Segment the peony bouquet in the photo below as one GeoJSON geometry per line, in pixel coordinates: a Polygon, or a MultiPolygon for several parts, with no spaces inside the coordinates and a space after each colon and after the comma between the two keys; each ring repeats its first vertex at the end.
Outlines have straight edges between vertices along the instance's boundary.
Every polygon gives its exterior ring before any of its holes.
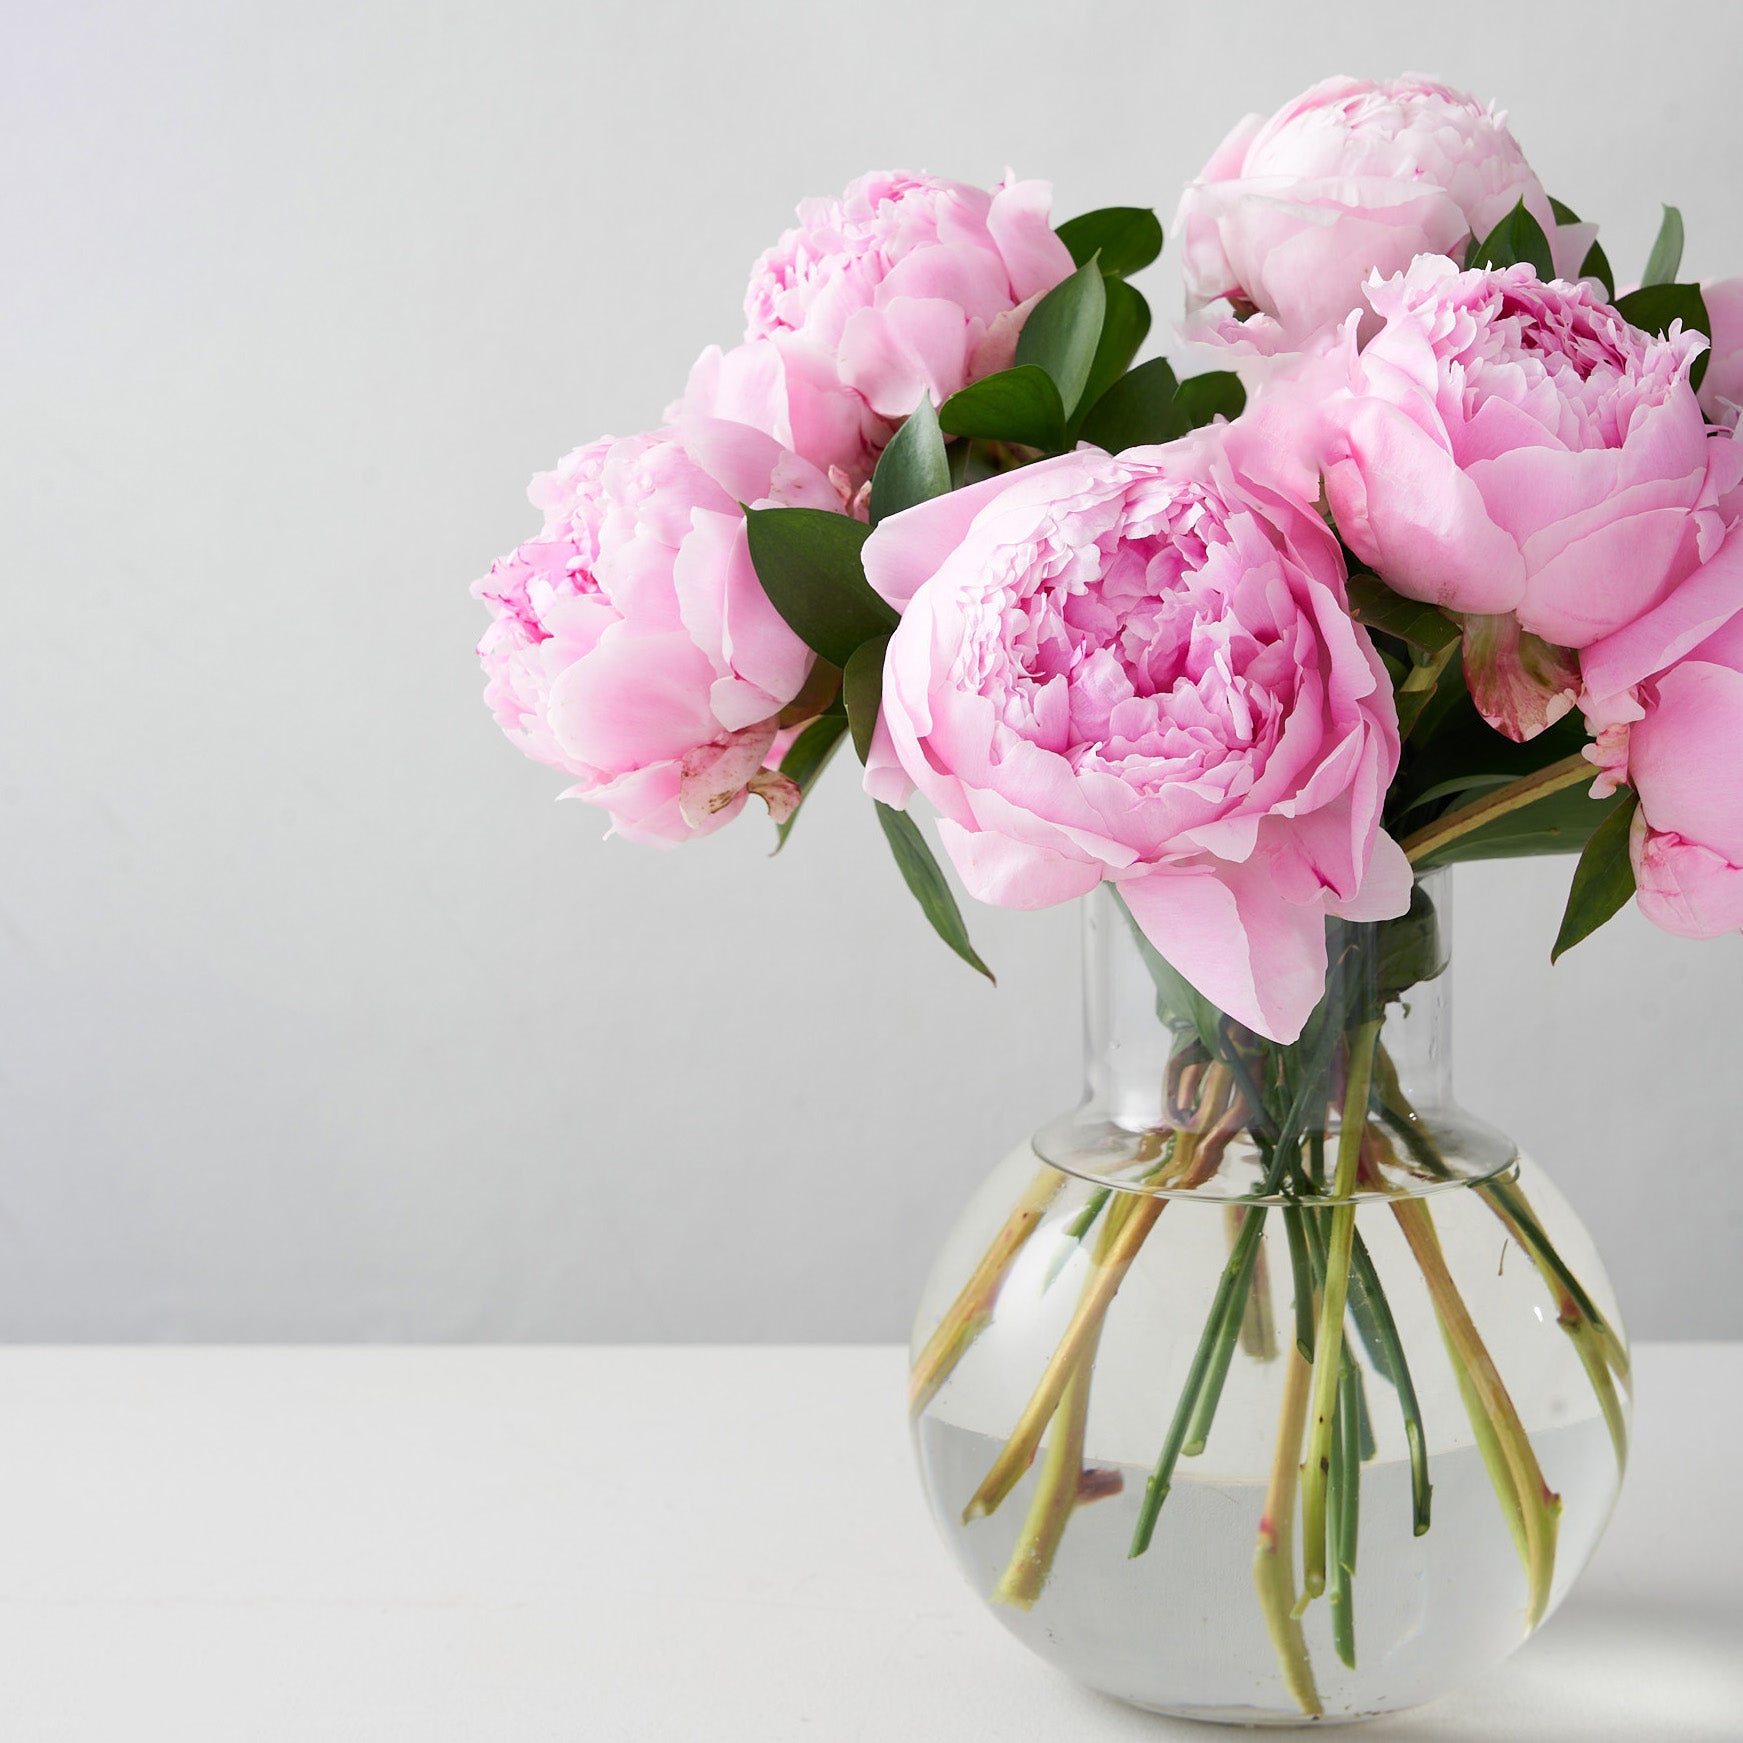
{"type": "MultiPolygon", "coordinates": [[[[1634,288],[1619,286],[1592,226],[1546,192],[1498,113],[1414,76],[1378,85],[1334,78],[1233,131],[1182,195],[1174,224],[1187,292],[1182,346],[1215,367],[1189,375],[1143,349],[1152,315],[1132,281],[1164,246],[1153,211],[1121,206],[1053,224],[1047,184],[1008,178],[989,191],[923,175],[867,174],[837,199],[813,200],[752,269],[743,342],[703,353],[658,431],[582,446],[531,487],[545,524],[476,585],[493,618],[480,648],[498,723],[631,840],[670,846],[715,831],[760,799],[781,843],[846,740],[905,883],[949,948],[986,973],[911,802],[922,795],[960,883],[978,901],[1034,909],[1092,894],[1144,971],[1162,1041],[1145,1096],[1105,1113],[1092,1148],[1049,1157],[922,1318],[912,1402],[926,1419],[1019,1285],[1064,1306],[975,1480],[941,1506],[968,1532],[1024,1494],[981,1584],[997,1604],[1030,1610],[1047,1592],[1072,1515],[1125,1485],[1132,1557],[1148,1552],[1181,1467],[1208,1442],[1237,1350],[1278,1377],[1251,1586],[1285,1709],[1312,1714],[1396,1704],[1385,1691],[1330,1692],[1303,1621],[1323,1594],[1335,1659],[1355,1669],[1357,1494],[1391,1437],[1409,1474],[1408,1535],[1429,1532],[1432,1442],[1475,1446],[1516,1555],[1525,1631],[1553,1600],[1560,1500],[1442,1237],[1430,1190],[1453,1183],[1523,1255],[1620,1467],[1626,1444],[1627,1354],[1613,1316],[1559,1248],[1507,1151],[1496,1162],[1419,1097],[1389,1035],[1445,968],[1436,868],[1475,858],[1577,853],[1557,955],[1634,900],[1659,927],[1695,938],[1743,928],[1743,311],[1743,282],[1685,283],[1674,207],[1634,288]],[[1097,1466],[1084,1447],[1097,1354],[1116,1298],[1170,1200],[1209,1193],[1232,1214],[1156,1416],[1160,1448],[1140,1486],[1097,1466]],[[1427,1420],[1413,1362],[1447,1372],[1458,1433],[1427,1420]],[[1441,1335],[1429,1356],[1404,1348],[1412,1289],[1441,1335]],[[1360,1233],[1357,1207],[1387,1209],[1397,1253],[1360,1233]]],[[[1267,1701],[1178,1699],[1112,1672],[1090,1678],[1148,1704],[1252,1717],[1267,1701]]]]}

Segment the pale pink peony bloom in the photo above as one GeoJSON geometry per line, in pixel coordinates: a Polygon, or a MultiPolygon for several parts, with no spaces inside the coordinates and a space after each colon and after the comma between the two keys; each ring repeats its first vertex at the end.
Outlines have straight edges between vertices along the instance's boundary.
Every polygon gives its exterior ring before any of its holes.
{"type": "MultiPolygon", "coordinates": [[[[1659,339],[1630,326],[1589,284],[1540,283],[1529,266],[1461,273],[1445,258],[1426,256],[1366,294],[1383,328],[1360,349],[1353,317],[1329,360],[1308,365],[1296,391],[1296,409],[1320,431],[1315,443],[1327,498],[1345,543],[1399,593],[1477,617],[1513,614],[1523,631],[1561,649],[1580,649],[1653,608],[1713,554],[1725,530],[1718,499],[1734,484],[1735,449],[1709,429],[1688,379],[1704,340],[1692,332],[1659,339]]],[[[1496,676],[1486,712],[1508,731],[1519,725],[1519,699],[1535,682],[1513,651],[1512,694],[1506,673],[1496,676]]],[[[1508,623],[1497,627],[1503,658],[1517,637],[1508,623]]],[[[1547,711],[1549,719],[1572,702],[1577,682],[1547,711]]]]}
{"type": "Polygon", "coordinates": [[[1581,658],[1588,688],[1583,703],[1597,742],[1587,753],[1602,771],[1593,791],[1602,794],[1626,780],[1641,799],[1630,839],[1640,908],[1656,924],[1683,937],[1704,938],[1743,928],[1743,529],[1735,528],[1719,551],[1694,579],[1652,612],[1587,650],[1581,658]]]}
{"type": "MultiPolygon", "coordinates": [[[[1235,128],[1183,195],[1174,228],[1181,239],[1188,311],[1228,298],[1240,313],[1259,311],[1255,341],[1264,354],[1305,344],[1319,330],[1364,307],[1361,290],[1372,271],[1390,277],[1423,253],[1450,255],[1486,235],[1521,199],[1551,240],[1558,272],[1574,277],[1595,232],[1587,225],[1558,230],[1548,198],[1499,113],[1418,74],[1376,84],[1338,76],[1320,82],[1268,119],[1252,114],[1235,128]]],[[[1241,328],[1232,319],[1199,326],[1197,337],[1238,337],[1241,328]]]]}
{"type": "Polygon", "coordinates": [[[723,421],[697,419],[678,429],[588,444],[533,481],[528,497],[545,514],[543,532],[498,561],[473,590],[494,616],[478,650],[488,678],[485,697],[507,735],[531,756],[575,777],[568,793],[606,808],[616,833],[635,841],[670,845],[716,829],[738,813],[754,783],[778,816],[791,798],[778,777],[761,773],[775,748],[780,710],[800,692],[813,658],[768,602],[751,565],[740,504],[840,509],[839,497],[824,475],[761,432],[723,421]]]}
{"type": "Polygon", "coordinates": [[[1743,277],[1703,284],[1702,291],[1712,328],[1711,359],[1700,389],[1700,402],[1713,422],[1735,429],[1743,412],[1743,277]]]}
{"type": "Polygon", "coordinates": [[[1087,448],[931,501],[881,522],[864,549],[871,584],[904,613],[886,654],[882,714],[865,781],[875,798],[901,805],[916,786],[939,810],[942,842],[973,896],[1012,908],[1046,907],[1113,880],[1152,943],[1209,999],[1260,1034],[1292,1042],[1324,991],[1326,915],[1378,920],[1406,909],[1412,876],[1400,849],[1378,829],[1382,802],[1400,753],[1391,686],[1373,647],[1347,614],[1341,553],[1319,514],[1248,468],[1241,425],[1220,425],[1163,447],[1134,449],[1114,458],[1087,448]]]}
{"type": "Polygon", "coordinates": [[[806,200],[799,208],[800,222],[758,259],[746,294],[746,342],[730,351],[708,348],[694,367],[682,406],[689,411],[733,418],[767,431],[824,470],[839,469],[852,488],[864,482],[895,425],[927,394],[936,404],[983,375],[1011,366],[1020,325],[1037,299],[1073,272],[1072,258],[1051,227],[1048,183],[1008,178],[991,191],[923,175],[876,171],[856,180],[840,198],[806,200]]]}

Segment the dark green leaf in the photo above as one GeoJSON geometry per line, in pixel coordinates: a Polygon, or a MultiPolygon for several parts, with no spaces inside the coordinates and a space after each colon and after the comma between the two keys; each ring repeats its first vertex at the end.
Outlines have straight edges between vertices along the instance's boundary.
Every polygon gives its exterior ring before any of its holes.
{"type": "Polygon", "coordinates": [[[1615,280],[1613,270],[1601,245],[1594,241],[1589,248],[1580,268],[1580,277],[1585,278],[1595,278],[1603,285],[1607,297],[1613,302],[1615,298],[1615,280]]]}
{"type": "Polygon", "coordinates": [[[1639,798],[1630,790],[1590,835],[1575,870],[1567,904],[1552,952],[1551,963],[1618,913],[1636,892],[1635,874],[1630,852],[1630,832],[1639,798]]]}
{"type": "Polygon", "coordinates": [[[956,900],[918,826],[909,815],[877,801],[875,808],[882,828],[906,884],[939,936],[959,957],[993,982],[995,978],[971,945],[956,900]]]}
{"type": "Polygon", "coordinates": [[[1554,219],[1559,226],[1579,224],[1580,220],[1574,210],[1564,202],[1550,196],[1549,201],[1554,219]]]}
{"type": "Polygon", "coordinates": [[[1382,1004],[1418,983],[1433,979],[1444,971],[1449,959],[1439,928],[1437,911],[1420,882],[1412,887],[1409,910],[1402,916],[1380,923],[1377,932],[1376,976],[1382,1004]]]}
{"type": "Polygon", "coordinates": [[[1078,408],[1097,353],[1107,302],[1106,281],[1098,264],[1092,259],[1041,298],[1025,321],[1016,346],[1015,361],[1018,366],[1030,365],[1043,369],[1055,383],[1065,415],[1069,418],[1078,408]]]}
{"type": "Polygon", "coordinates": [[[1389,793],[1388,816],[1392,818],[1418,803],[1422,795],[1439,784],[1474,774],[1495,774],[1514,780],[1580,751],[1586,742],[1582,719],[1574,712],[1523,744],[1507,738],[1484,720],[1469,697],[1460,663],[1454,661],[1444,673],[1432,704],[1425,712],[1419,726],[1415,751],[1389,793]]]}
{"type": "Polygon", "coordinates": [[[873,638],[856,649],[843,673],[842,696],[856,752],[862,764],[867,760],[880,709],[884,661],[889,639],[887,635],[873,638]]]}
{"type": "Polygon", "coordinates": [[[1408,737],[1432,694],[1432,690],[1404,691],[1398,687],[1395,680],[1394,692],[1400,738],[1408,737]]]}
{"type": "Polygon", "coordinates": [[[1089,378],[1080,402],[1080,412],[1094,408],[1113,384],[1125,376],[1151,325],[1151,311],[1143,296],[1120,279],[1109,279],[1105,285],[1107,301],[1101,337],[1089,378]]]}
{"type": "MultiPolygon", "coordinates": [[[[803,795],[807,794],[841,742],[847,730],[847,719],[838,711],[819,716],[802,730],[789,748],[780,765],[780,772],[795,782],[803,795]]],[[[781,851],[798,818],[800,808],[796,808],[786,821],[778,826],[776,852],[781,851]]]]}
{"type": "MultiPolygon", "coordinates": [[[[1693,283],[1649,284],[1616,299],[1614,306],[1632,325],[1650,333],[1667,334],[1673,322],[1680,321],[1685,329],[1696,329],[1711,339],[1711,323],[1700,286],[1693,283]]],[[[1690,378],[1692,386],[1700,386],[1711,352],[1703,352],[1696,360],[1690,378]]]]}
{"type": "Polygon", "coordinates": [[[1059,451],[1065,446],[1065,412],[1057,386],[1044,369],[1027,364],[983,378],[946,399],[938,414],[941,427],[952,435],[1016,443],[1048,451],[1059,451]]]}
{"type": "Polygon", "coordinates": [[[1663,207],[1661,225],[1653,244],[1641,280],[1641,286],[1668,284],[1676,281],[1684,246],[1684,223],[1679,209],[1668,204],[1663,207]]]}
{"type": "Polygon", "coordinates": [[[1510,773],[1485,773],[1453,778],[1439,783],[1413,798],[1405,809],[1409,810],[1442,798],[1481,791],[1506,784],[1518,777],[1510,773]]]}
{"type": "Polygon", "coordinates": [[[1583,785],[1554,792],[1448,843],[1445,847],[1418,862],[1417,870],[1468,861],[1581,852],[1595,830],[1620,803],[1616,797],[1593,801],[1583,785]]]}
{"type": "Polygon", "coordinates": [[[1467,256],[1467,264],[1472,267],[1506,268],[1521,263],[1531,264],[1541,282],[1548,283],[1554,278],[1554,269],[1550,246],[1541,226],[1525,207],[1523,197],[1482,241],[1473,244],[1467,256]]]}
{"type": "Polygon", "coordinates": [[[1228,371],[1212,371],[1185,379],[1178,386],[1175,403],[1189,429],[1209,425],[1219,413],[1232,421],[1240,415],[1245,405],[1245,391],[1237,375],[1228,371]]]}
{"type": "Polygon", "coordinates": [[[1387,587],[1376,575],[1360,571],[1349,578],[1348,595],[1352,615],[1367,628],[1396,637],[1412,649],[1433,658],[1459,642],[1463,633],[1459,624],[1429,604],[1405,598],[1387,587]]]}
{"type": "Polygon", "coordinates": [[[1057,233],[1070,252],[1075,263],[1081,267],[1099,254],[1101,270],[1111,275],[1131,275],[1156,260],[1163,247],[1163,229],[1153,209],[1133,207],[1109,207],[1083,214],[1058,226],[1057,233]]]}
{"type": "Polygon", "coordinates": [[[914,412],[906,419],[883,450],[873,474],[869,504],[870,525],[875,527],[881,519],[951,490],[950,462],[937,416],[928,396],[923,395],[914,412]]]}
{"type": "Polygon", "coordinates": [[[871,589],[864,576],[860,551],[871,529],[847,515],[805,508],[746,509],[748,547],[759,581],[779,614],[806,645],[836,667],[843,667],[860,643],[895,628],[897,613],[871,589]]]}
{"type": "Polygon", "coordinates": [[[1178,383],[1168,360],[1155,357],[1116,380],[1094,404],[1083,425],[1081,437],[1114,454],[1131,447],[1169,441],[1187,433],[1189,427],[1175,400],[1178,383]]]}

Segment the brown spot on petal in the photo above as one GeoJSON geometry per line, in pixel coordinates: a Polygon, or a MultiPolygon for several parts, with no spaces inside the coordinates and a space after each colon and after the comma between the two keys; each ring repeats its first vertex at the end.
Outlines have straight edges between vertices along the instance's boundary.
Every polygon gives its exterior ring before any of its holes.
{"type": "Polygon", "coordinates": [[[796,810],[803,796],[801,789],[792,779],[776,770],[762,769],[748,781],[748,791],[763,799],[771,819],[777,826],[786,823],[796,810]]]}
{"type": "Polygon", "coordinates": [[[771,719],[725,735],[722,739],[692,749],[685,755],[680,766],[679,806],[682,817],[693,828],[699,828],[740,796],[758,772],[777,733],[777,721],[771,719]]]}

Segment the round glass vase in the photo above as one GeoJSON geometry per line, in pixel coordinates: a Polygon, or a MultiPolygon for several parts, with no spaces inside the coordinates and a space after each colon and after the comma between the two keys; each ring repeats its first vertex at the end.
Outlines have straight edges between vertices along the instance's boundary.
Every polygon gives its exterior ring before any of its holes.
{"type": "Polygon", "coordinates": [[[1205,1005],[1145,944],[1111,891],[1086,900],[1086,1099],[1000,1163],[960,1217],[926,1284],[914,1331],[911,1401],[922,1480],[938,1526],[964,1574],[1001,1622],[1036,1653],[1082,1682],[1143,1709],[1245,1724],[1348,1720],[1425,1703],[1500,1662],[1552,1611],[1589,1557],[1613,1507],[1625,1462],[1629,1406],[1628,1352],[1610,1285],[1585,1230],[1536,1164],[1451,1099],[1446,874],[1423,879],[1407,919],[1371,927],[1330,923],[1327,992],[1299,1042],[1280,1048],[1205,1005]]]}

